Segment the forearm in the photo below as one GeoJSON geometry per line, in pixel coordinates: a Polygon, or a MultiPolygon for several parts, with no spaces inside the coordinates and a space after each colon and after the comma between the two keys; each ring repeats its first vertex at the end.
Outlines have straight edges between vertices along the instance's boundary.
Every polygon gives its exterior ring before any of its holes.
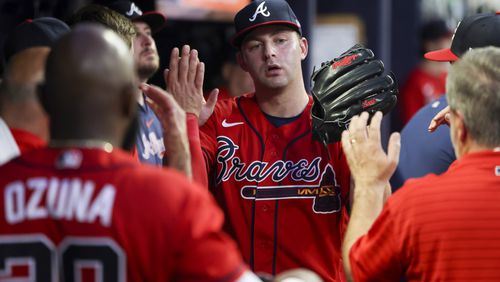
{"type": "Polygon", "coordinates": [[[189,179],[193,179],[192,178],[191,155],[189,146],[188,137],[185,131],[177,131],[170,129],[168,136],[163,137],[166,141],[168,137],[170,139],[165,144],[167,154],[164,158],[164,166],[176,169],[181,172],[185,174],[189,179]]]}
{"type": "Polygon", "coordinates": [[[198,122],[198,118],[193,114],[187,113],[187,123],[188,137],[189,147],[191,155],[191,166],[192,170],[193,180],[200,184],[207,189],[208,185],[208,178],[203,155],[201,148],[200,137],[198,122]]]}
{"type": "Polygon", "coordinates": [[[348,279],[352,280],[349,256],[351,248],[358,239],[365,234],[366,234],[380,213],[385,201],[387,184],[381,183],[368,185],[357,184],[354,190],[352,208],[350,217],[345,237],[343,243],[342,253],[344,265],[348,279]]]}

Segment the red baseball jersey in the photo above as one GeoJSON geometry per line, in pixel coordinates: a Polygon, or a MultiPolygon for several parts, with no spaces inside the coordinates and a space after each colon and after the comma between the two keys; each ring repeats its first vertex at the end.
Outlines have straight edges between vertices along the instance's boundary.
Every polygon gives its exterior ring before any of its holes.
{"type": "Polygon", "coordinates": [[[404,274],[407,281],[500,281],[500,152],[489,151],[469,154],[452,164],[447,172],[439,176],[430,175],[420,179],[410,180],[389,199],[369,232],[354,244],[350,253],[351,270],[355,281],[399,281],[404,274]]]}
{"type": "Polygon", "coordinates": [[[116,149],[110,153],[97,149],[56,149],[46,148],[33,151],[0,167],[0,281],[17,278],[33,281],[58,281],[60,276],[66,281],[234,281],[244,272],[246,268],[236,246],[229,237],[222,232],[223,215],[208,192],[186,180],[184,176],[170,170],[141,165],[127,153],[116,149]]]}
{"type": "Polygon", "coordinates": [[[257,273],[261,272],[276,274],[291,268],[306,267],[316,272],[327,281],[339,281],[344,279],[340,248],[346,216],[345,205],[348,201],[349,179],[349,171],[339,143],[333,144],[327,147],[312,139],[310,110],[312,105],[312,98],[302,114],[294,121],[278,128],[271,124],[260,109],[254,96],[221,101],[217,106],[212,116],[202,129],[201,142],[212,182],[211,189],[226,213],[226,229],[236,240],[245,259],[257,273]]]}
{"type": "Polygon", "coordinates": [[[417,111],[430,102],[435,100],[445,94],[445,86],[447,73],[445,72],[438,76],[434,76],[417,67],[410,74],[406,82],[402,88],[399,97],[399,106],[402,125],[405,125],[414,115],[417,111]]]}

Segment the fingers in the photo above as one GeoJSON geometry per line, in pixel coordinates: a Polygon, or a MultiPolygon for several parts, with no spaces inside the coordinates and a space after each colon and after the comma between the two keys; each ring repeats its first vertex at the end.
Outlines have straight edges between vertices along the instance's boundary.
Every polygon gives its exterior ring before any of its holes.
{"type": "Polygon", "coordinates": [[[350,141],[352,143],[362,142],[366,140],[367,134],[366,128],[369,116],[370,115],[366,112],[362,112],[360,116],[354,116],[351,120],[349,127],[350,141]]]}
{"type": "Polygon", "coordinates": [[[350,134],[348,130],[344,130],[342,133],[341,138],[342,147],[343,149],[346,153],[347,158],[349,159],[351,150],[352,150],[352,144],[350,138],[350,134]]]}
{"type": "Polygon", "coordinates": [[[170,58],[169,67],[169,71],[167,74],[169,75],[168,80],[168,81],[172,81],[173,78],[178,78],[179,66],[179,50],[177,47],[172,49],[170,58]]]}
{"type": "Polygon", "coordinates": [[[197,75],[199,62],[198,53],[198,51],[194,49],[190,51],[189,58],[189,67],[187,75],[187,80],[190,82],[195,81],[197,75]]]}
{"type": "Polygon", "coordinates": [[[179,68],[178,79],[183,81],[187,81],[188,73],[189,69],[190,53],[190,48],[188,45],[184,45],[181,50],[181,55],[179,61],[179,68]]]}
{"type": "Polygon", "coordinates": [[[383,114],[379,111],[377,111],[372,118],[369,126],[367,130],[368,130],[368,133],[369,137],[374,139],[377,141],[381,140],[380,131],[381,123],[383,116],[383,114]]]}
{"type": "Polygon", "coordinates": [[[389,160],[392,165],[392,173],[395,170],[399,161],[400,150],[401,146],[401,137],[399,133],[395,132],[396,133],[392,133],[389,139],[387,156],[388,155],[389,160]]]}
{"type": "Polygon", "coordinates": [[[203,62],[199,62],[196,69],[196,76],[194,81],[196,89],[202,89],[203,85],[205,69],[205,65],[203,62]]]}
{"type": "Polygon", "coordinates": [[[443,124],[448,124],[449,126],[449,116],[450,110],[449,106],[447,106],[433,117],[428,128],[429,133],[430,132],[434,132],[439,126],[443,124]]]}
{"type": "Polygon", "coordinates": [[[164,111],[168,111],[171,107],[174,100],[167,92],[157,86],[145,84],[144,83],[140,85],[140,88],[147,97],[148,97],[155,102],[154,103],[164,111]]]}

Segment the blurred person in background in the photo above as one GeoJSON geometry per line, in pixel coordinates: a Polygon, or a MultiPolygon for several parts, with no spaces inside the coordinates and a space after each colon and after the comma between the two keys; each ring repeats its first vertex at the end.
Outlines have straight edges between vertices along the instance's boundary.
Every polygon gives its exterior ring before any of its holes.
{"type": "MultiPolygon", "coordinates": [[[[406,180],[423,176],[430,173],[440,174],[446,171],[450,165],[456,158],[449,135],[449,127],[443,126],[436,128],[436,123],[429,129],[429,124],[436,114],[447,109],[446,96],[441,96],[439,99],[425,106],[411,119],[401,132],[401,152],[398,167],[391,179],[393,192],[403,185],[406,180]]],[[[500,15],[498,12],[478,14],[464,18],[457,27],[450,47],[426,53],[425,59],[447,64],[459,60],[466,52],[472,48],[491,46],[500,47],[500,38],[497,34],[500,30],[500,15]]]]}
{"type": "Polygon", "coordinates": [[[450,47],[451,41],[452,31],[447,25],[445,21],[440,19],[436,19],[428,22],[423,25],[420,31],[421,54],[420,55],[421,59],[416,67],[411,72],[407,80],[402,87],[399,97],[399,106],[401,126],[405,125],[416,112],[425,105],[441,96],[445,93],[445,82],[448,66],[446,63],[424,60],[422,56],[427,52],[450,47]]]}
{"type": "Polygon", "coordinates": [[[58,38],[71,30],[64,22],[54,18],[46,17],[32,20],[27,20],[14,28],[5,41],[3,59],[6,64],[4,79],[1,83],[0,90],[0,165],[8,160],[35,148],[44,147],[49,138],[49,123],[47,115],[40,103],[36,93],[38,85],[45,80],[45,62],[51,47],[58,38]]]}

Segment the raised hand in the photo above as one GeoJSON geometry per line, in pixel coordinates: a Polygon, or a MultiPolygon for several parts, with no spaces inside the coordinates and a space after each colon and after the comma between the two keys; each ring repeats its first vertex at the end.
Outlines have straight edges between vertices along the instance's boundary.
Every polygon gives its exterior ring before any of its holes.
{"type": "Polygon", "coordinates": [[[156,86],[143,84],[140,87],[144,94],[150,99],[145,100],[153,110],[160,121],[163,130],[165,150],[167,155],[164,158],[164,164],[169,167],[174,168],[184,173],[190,178],[192,177],[191,158],[187,132],[186,117],[185,111],[180,107],[171,94],[156,86]]]}
{"type": "Polygon", "coordinates": [[[203,93],[203,84],[205,69],[204,63],[199,61],[197,50],[191,49],[189,45],[184,45],[181,50],[174,48],[171,53],[169,68],[165,70],[164,77],[167,87],[167,91],[172,94],[175,99],[184,110],[188,113],[194,114],[199,119],[199,125],[203,125],[213,112],[217,99],[218,89],[214,89],[210,95],[208,103],[204,98],[203,93]]]}
{"type": "Polygon", "coordinates": [[[399,159],[400,145],[400,137],[399,133],[393,133],[390,138],[389,142],[388,153],[386,154],[381,146],[380,128],[382,117],[382,113],[378,112],[374,115],[369,126],[367,126],[369,116],[367,112],[363,112],[360,116],[354,116],[350,123],[348,131],[344,131],[342,135],[342,143],[356,188],[367,189],[378,187],[385,188],[391,176],[395,170],[399,159]]]}

